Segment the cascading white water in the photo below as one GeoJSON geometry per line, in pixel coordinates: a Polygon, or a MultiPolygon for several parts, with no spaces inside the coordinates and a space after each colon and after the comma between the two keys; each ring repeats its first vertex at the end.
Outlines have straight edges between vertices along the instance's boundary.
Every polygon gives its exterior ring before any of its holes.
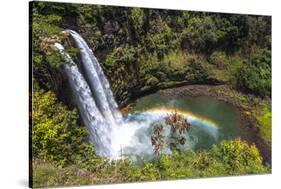
{"type": "Polygon", "coordinates": [[[57,47],[68,63],[69,64],[64,64],[64,69],[68,77],[69,82],[74,95],[75,100],[82,118],[89,131],[90,135],[90,139],[97,144],[97,152],[101,155],[106,156],[110,156],[110,147],[111,146],[110,139],[110,135],[106,134],[110,132],[110,128],[107,121],[103,117],[100,112],[96,104],[89,86],[83,76],[80,72],[77,66],[73,61],[69,55],[64,51],[64,47],[60,44],[56,43],[55,46],[57,47]],[[98,125],[102,126],[96,129],[98,125]]]}
{"type": "Polygon", "coordinates": [[[110,124],[115,124],[119,125],[122,121],[122,117],[119,111],[118,112],[118,107],[116,102],[114,98],[108,81],[99,63],[91,50],[85,41],[79,34],[74,31],[70,30],[65,31],[69,32],[75,41],[77,47],[79,48],[83,66],[86,74],[86,78],[88,79],[89,83],[89,84],[94,95],[96,100],[96,102],[100,109],[102,114],[110,121],[110,124]]]}
{"type": "MultiPolygon", "coordinates": [[[[150,141],[151,125],[155,122],[161,120],[163,121],[165,116],[167,115],[167,112],[162,112],[158,113],[152,112],[146,112],[136,115],[129,115],[124,121],[113,96],[113,95],[108,81],[103,72],[102,68],[84,39],[77,33],[71,30],[65,30],[70,33],[74,40],[76,45],[80,50],[80,54],[82,63],[83,75],[68,53],[64,51],[64,47],[60,44],[56,43],[55,45],[68,63],[63,65],[66,73],[76,102],[81,116],[85,125],[88,129],[91,141],[95,143],[97,152],[99,155],[114,159],[122,158],[122,155],[133,155],[130,157],[147,156],[152,156],[153,152],[153,148],[150,141]]],[[[190,148],[196,144],[196,137],[193,137],[183,148],[190,148]]],[[[200,123],[200,120],[190,117],[186,117],[191,123],[200,123]]],[[[208,129],[215,139],[217,133],[216,130],[212,130],[208,129]]],[[[164,153],[170,153],[170,149],[163,149],[164,153]]],[[[208,126],[208,124],[202,122],[202,126],[208,126]]]]}
{"type": "Polygon", "coordinates": [[[64,65],[64,70],[65,70],[77,104],[81,116],[90,133],[90,138],[96,145],[97,154],[112,158],[118,158],[120,155],[120,151],[122,147],[118,139],[118,134],[116,134],[123,122],[122,116],[118,109],[117,104],[113,96],[109,83],[92,51],[88,46],[84,39],[77,33],[71,30],[65,30],[72,35],[77,47],[79,48],[82,62],[82,67],[85,73],[85,78],[81,73],[77,66],[73,61],[68,53],[64,51],[64,47],[60,44],[56,43],[55,45],[60,51],[68,63],[64,65]]]}

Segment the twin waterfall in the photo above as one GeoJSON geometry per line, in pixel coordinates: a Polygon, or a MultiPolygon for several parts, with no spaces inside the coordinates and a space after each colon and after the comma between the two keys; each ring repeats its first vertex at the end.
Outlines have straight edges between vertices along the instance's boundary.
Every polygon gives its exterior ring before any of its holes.
{"type": "MultiPolygon", "coordinates": [[[[113,159],[118,159],[124,156],[129,156],[134,159],[141,157],[151,158],[153,155],[153,148],[151,144],[151,126],[156,122],[164,124],[164,120],[165,116],[173,111],[168,109],[159,109],[147,111],[137,114],[130,114],[123,118],[114,99],[109,83],[99,63],[91,50],[83,38],[77,33],[71,30],[66,30],[73,37],[76,47],[80,48],[81,67],[74,62],[61,44],[57,43],[55,45],[68,63],[64,65],[64,69],[67,75],[73,95],[83,121],[85,125],[88,129],[91,142],[95,143],[96,152],[100,155],[113,159]]],[[[192,124],[198,125],[193,130],[187,134],[187,141],[182,149],[193,148],[198,142],[197,133],[208,133],[208,136],[217,141],[218,135],[218,130],[215,124],[207,120],[195,116],[191,113],[185,112],[180,113],[192,124]]],[[[162,148],[162,153],[171,153],[170,147],[162,148]]],[[[170,130],[168,127],[164,130],[166,136],[169,136],[170,130]]]]}
{"type": "Polygon", "coordinates": [[[113,142],[114,136],[110,135],[121,126],[123,121],[121,113],[118,111],[118,107],[111,91],[109,83],[92,51],[82,37],[74,31],[70,30],[65,31],[69,32],[73,38],[76,46],[80,49],[80,53],[82,62],[83,75],[68,53],[64,51],[64,47],[58,43],[55,44],[68,63],[63,65],[66,72],[73,94],[81,116],[85,124],[89,131],[90,136],[90,140],[96,144],[96,150],[99,155],[114,158],[120,156],[121,146],[116,146],[113,142]]]}

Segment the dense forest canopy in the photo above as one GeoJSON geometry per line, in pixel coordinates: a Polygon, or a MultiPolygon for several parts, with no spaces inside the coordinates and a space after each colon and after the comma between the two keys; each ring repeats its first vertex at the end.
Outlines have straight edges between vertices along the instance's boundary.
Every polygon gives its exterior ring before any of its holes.
{"type": "Polygon", "coordinates": [[[210,150],[200,151],[175,152],[171,157],[166,155],[149,162],[143,162],[138,165],[133,164],[130,160],[122,160],[110,163],[107,159],[95,155],[94,145],[87,143],[87,132],[80,119],[72,99],[66,77],[61,68],[64,61],[60,54],[53,46],[53,42],[59,42],[63,44],[70,55],[79,62],[79,49],[73,47],[71,39],[62,31],[66,29],[73,29],[82,35],[90,45],[110,81],[111,87],[115,97],[120,105],[124,105],[129,101],[142,95],[161,89],[190,84],[208,84],[212,85],[225,84],[242,95],[236,95],[241,102],[245,102],[244,96],[249,96],[253,99],[258,99],[263,102],[261,108],[256,111],[257,123],[266,126],[267,130],[261,127],[262,136],[267,143],[271,143],[271,125],[270,121],[271,117],[270,101],[271,97],[271,17],[265,16],[230,14],[139,8],[118,7],[97,5],[32,2],[31,11],[33,81],[32,102],[32,145],[34,173],[34,185],[39,186],[51,186],[65,184],[77,184],[78,180],[84,175],[83,183],[105,183],[116,182],[210,176],[235,175],[250,173],[262,173],[270,171],[269,167],[263,164],[262,159],[257,148],[239,139],[232,141],[224,141],[218,146],[213,146],[210,150]],[[71,174],[71,178],[66,182],[61,176],[71,174]],[[94,175],[94,181],[89,178],[94,175]],[[52,180],[46,182],[47,177],[52,180]]]}
{"type": "Polygon", "coordinates": [[[103,64],[105,71],[112,83],[113,90],[117,97],[121,101],[147,90],[172,86],[177,83],[204,83],[229,82],[240,89],[262,96],[271,96],[271,17],[264,16],[244,15],[198,12],[119,7],[53,3],[36,2],[33,7],[33,39],[34,61],[34,77],[38,79],[43,87],[57,91],[57,82],[51,81],[50,77],[55,75],[56,70],[47,71],[47,66],[57,67],[60,62],[52,51],[48,55],[40,46],[40,38],[59,33],[65,29],[72,29],[76,30],[86,37],[96,55],[103,64]],[[230,76],[235,74],[240,75],[234,78],[230,76]],[[121,75],[125,77],[122,81],[119,79],[121,75]],[[263,62],[258,65],[254,62],[263,62]]]}

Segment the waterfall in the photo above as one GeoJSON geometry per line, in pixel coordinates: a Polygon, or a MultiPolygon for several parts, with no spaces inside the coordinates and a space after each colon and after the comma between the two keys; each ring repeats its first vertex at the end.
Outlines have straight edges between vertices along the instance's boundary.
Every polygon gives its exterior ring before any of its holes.
{"type": "MultiPolygon", "coordinates": [[[[74,97],[76,103],[78,107],[79,111],[84,123],[88,129],[90,136],[90,140],[96,144],[96,150],[99,155],[105,156],[109,157],[116,156],[115,152],[112,148],[112,138],[111,134],[113,130],[121,120],[121,114],[117,109],[117,105],[113,97],[112,93],[106,94],[109,89],[109,85],[107,80],[102,80],[98,79],[99,76],[96,70],[90,70],[89,74],[90,73],[94,74],[94,77],[88,77],[92,79],[89,86],[84,77],[79,70],[77,65],[73,61],[68,53],[64,51],[64,48],[61,44],[57,43],[55,45],[67,62],[67,64],[64,64],[64,69],[68,78],[74,97]],[[104,88],[102,81],[107,82],[108,88],[104,88]]],[[[96,67],[90,66],[92,59],[83,58],[83,65],[88,69],[93,69],[96,67]]]]}
{"type": "Polygon", "coordinates": [[[54,45],[60,51],[66,62],[64,65],[64,69],[66,73],[76,103],[82,119],[89,132],[90,140],[95,143],[96,151],[99,155],[114,159],[122,158],[122,155],[133,154],[139,155],[147,152],[152,154],[153,150],[150,141],[150,137],[146,134],[153,119],[149,117],[147,121],[140,123],[137,119],[137,122],[132,122],[124,121],[122,116],[118,109],[118,107],[113,95],[108,81],[99,63],[91,50],[83,38],[77,33],[71,30],[66,30],[73,37],[76,47],[80,48],[81,68],[74,62],[61,44],[57,43],[54,45]],[[137,131],[141,131],[141,136],[136,135],[137,131]]]}
{"type": "Polygon", "coordinates": [[[98,105],[101,112],[105,117],[108,120],[110,120],[111,124],[115,124],[119,125],[122,120],[122,117],[119,111],[118,112],[118,107],[116,102],[114,98],[108,81],[99,63],[91,50],[85,41],[79,34],[74,31],[70,30],[65,30],[70,33],[73,38],[75,42],[77,47],[79,48],[83,66],[86,74],[85,74],[96,100],[97,105],[98,105]]]}

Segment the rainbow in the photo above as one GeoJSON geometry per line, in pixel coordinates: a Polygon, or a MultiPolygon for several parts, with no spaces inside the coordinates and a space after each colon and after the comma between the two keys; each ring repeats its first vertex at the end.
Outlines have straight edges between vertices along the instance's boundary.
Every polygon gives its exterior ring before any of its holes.
{"type": "Polygon", "coordinates": [[[212,128],[218,130],[216,129],[220,129],[219,128],[218,124],[211,120],[207,118],[200,116],[188,111],[178,110],[180,109],[166,108],[152,108],[154,109],[149,109],[143,112],[150,113],[156,113],[167,114],[174,113],[175,111],[179,114],[183,116],[188,118],[188,119],[196,121],[203,124],[204,125],[212,128]]]}

